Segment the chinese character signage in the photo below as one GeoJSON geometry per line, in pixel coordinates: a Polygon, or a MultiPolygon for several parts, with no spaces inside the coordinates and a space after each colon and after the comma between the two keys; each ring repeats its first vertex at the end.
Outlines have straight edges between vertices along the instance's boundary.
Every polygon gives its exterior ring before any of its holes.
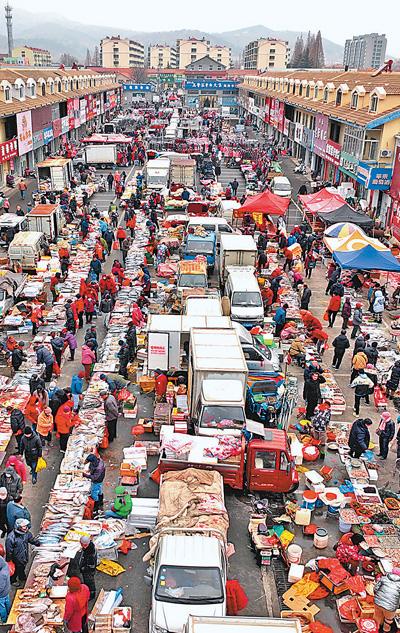
{"type": "Polygon", "coordinates": [[[266,97],[265,106],[265,110],[264,121],[265,123],[269,123],[270,121],[270,115],[271,99],[270,97],[266,97]]]}
{"type": "Polygon", "coordinates": [[[295,133],[294,138],[295,142],[300,143],[301,145],[302,141],[303,129],[303,125],[299,123],[296,123],[295,126],[295,133]]]}
{"type": "Polygon", "coordinates": [[[70,129],[69,122],[69,117],[67,116],[62,118],[61,119],[61,133],[64,134],[68,133],[69,129],[70,129]]]}
{"type": "Polygon", "coordinates": [[[284,119],[285,119],[284,115],[285,107],[284,102],[279,102],[278,117],[278,127],[279,131],[283,132],[284,128],[284,119]]]}
{"type": "Polygon", "coordinates": [[[184,84],[184,88],[187,90],[202,90],[206,89],[219,90],[232,90],[237,88],[239,82],[233,81],[212,81],[202,80],[200,81],[186,81],[184,84]]]}
{"type": "Polygon", "coordinates": [[[357,180],[368,189],[373,190],[386,190],[390,188],[392,179],[392,168],[387,168],[373,167],[367,163],[361,161],[358,166],[357,175],[357,180]]]}
{"type": "Polygon", "coordinates": [[[15,137],[14,139],[4,142],[0,144],[0,163],[6,162],[18,155],[18,141],[15,137]]]}
{"type": "Polygon", "coordinates": [[[46,128],[44,128],[43,133],[43,141],[45,145],[49,143],[53,140],[53,128],[54,127],[50,126],[46,128]]]}
{"type": "Polygon", "coordinates": [[[322,114],[318,114],[315,119],[314,142],[314,153],[321,157],[325,158],[325,153],[328,134],[328,129],[329,121],[328,117],[322,114]]]}
{"type": "Polygon", "coordinates": [[[302,141],[302,145],[303,145],[310,150],[312,150],[313,144],[314,135],[313,130],[309,128],[304,126],[303,128],[302,141]]]}
{"type": "Polygon", "coordinates": [[[395,200],[400,200],[400,147],[397,147],[395,155],[392,180],[390,191],[390,196],[395,200]]]}
{"type": "Polygon", "coordinates": [[[122,88],[126,91],[141,92],[150,92],[152,89],[152,84],[134,83],[124,83],[122,88]]]}
{"type": "Polygon", "coordinates": [[[81,125],[85,123],[86,121],[86,99],[82,99],[80,100],[79,115],[79,121],[81,125]]]}
{"type": "Polygon", "coordinates": [[[327,140],[326,144],[325,153],[325,159],[329,162],[336,166],[340,166],[341,145],[331,140],[327,140]]]}
{"type": "Polygon", "coordinates": [[[59,137],[62,133],[62,125],[60,117],[59,119],[57,119],[53,120],[53,134],[54,138],[59,137]]]}
{"type": "Polygon", "coordinates": [[[74,103],[74,99],[68,99],[67,102],[67,113],[69,125],[69,130],[73,130],[75,126],[75,122],[74,103]]]}
{"type": "Polygon", "coordinates": [[[17,125],[18,149],[19,157],[27,153],[33,149],[33,141],[32,124],[31,111],[25,111],[27,112],[17,113],[16,117],[17,125]]]}

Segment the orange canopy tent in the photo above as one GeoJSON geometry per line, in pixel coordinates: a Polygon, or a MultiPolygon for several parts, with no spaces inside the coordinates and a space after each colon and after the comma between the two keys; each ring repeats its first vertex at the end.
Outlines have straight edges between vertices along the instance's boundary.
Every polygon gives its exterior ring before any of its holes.
{"type": "Polygon", "coordinates": [[[242,207],[234,211],[234,216],[237,218],[241,218],[246,214],[258,214],[283,216],[286,212],[290,203],[290,198],[277,196],[268,190],[254,196],[249,197],[245,202],[242,207]]]}

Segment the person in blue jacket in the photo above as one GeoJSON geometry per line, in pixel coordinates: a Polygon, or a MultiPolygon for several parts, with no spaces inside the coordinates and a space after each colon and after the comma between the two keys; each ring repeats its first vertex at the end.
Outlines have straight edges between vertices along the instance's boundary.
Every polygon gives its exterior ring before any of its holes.
{"type": "Polygon", "coordinates": [[[85,373],[82,371],[77,374],[74,374],[71,381],[71,393],[74,404],[73,408],[76,413],[79,407],[79,403],[80,397],[83,392],[83,381],[85,373]]]}
{"type": "Polygon", "coordinates": [[[278,307],[274,315],[273,320],[275,324],[275,331],[274,336],[279,338],[282,330],[286,322],[286,317],[288,306],[289,305],[285,303],[283,306],[278,307]]]}

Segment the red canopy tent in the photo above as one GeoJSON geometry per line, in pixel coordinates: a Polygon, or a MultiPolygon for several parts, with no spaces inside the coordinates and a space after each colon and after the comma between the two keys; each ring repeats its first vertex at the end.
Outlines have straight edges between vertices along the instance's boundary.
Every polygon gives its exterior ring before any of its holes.
{"type": "Polygon", "coordinates": [[[325,187],[319,191],[313,194],[303,195],[299,195],[298,198],[307,211],[313,214],[331,212],[341,207],[346,204],[345,200],[338,194],[329,192],[325,187]]]}
{"type": "Polygon", "coordinates": [[[234,212],[235,218],[242,218],[247,213],[251,214],[256,213],[266,215],[272,215],[283,216],[286,212],[290,203],[290,198],[281,197],[267,190],[254,196],[249,197],[241,207],[234,212]]]}

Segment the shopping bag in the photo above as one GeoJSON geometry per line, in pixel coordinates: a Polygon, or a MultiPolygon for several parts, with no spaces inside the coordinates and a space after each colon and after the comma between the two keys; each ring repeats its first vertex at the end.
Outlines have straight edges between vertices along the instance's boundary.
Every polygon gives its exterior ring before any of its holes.
{"type": "Polygon", "coordinates": [[[47,467],[47,464],[43,457],[39,457],[36,467],[36,473],[38,473],[43,470],[47,467]]]}
{"type": "Polygon", "coordinates": [[[113,244],[113,250],[119,250],[119,245],[118,241],[114,241],[113,244]]]}
{"type": "Polygon", "coordinates": [[[328,321],[329,320],[329,316],[328,311],[325,311],[324,316],[323,314],[323,319],[324,321],[328,321]]]}

